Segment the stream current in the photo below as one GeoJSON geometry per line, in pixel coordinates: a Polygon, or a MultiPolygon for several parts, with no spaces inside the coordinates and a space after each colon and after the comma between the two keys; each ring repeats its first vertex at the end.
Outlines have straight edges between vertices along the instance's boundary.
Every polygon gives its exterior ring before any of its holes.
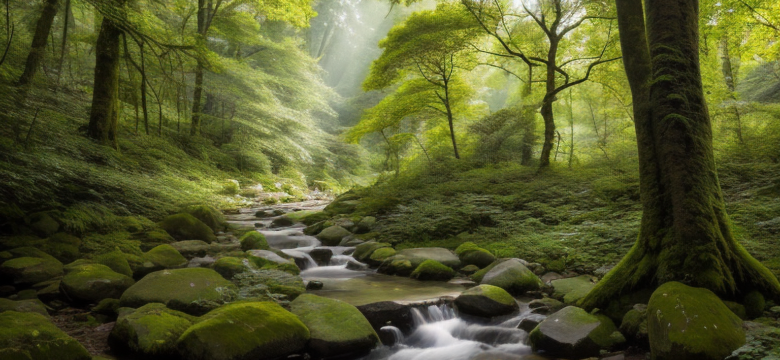
{"type": "MultiPolygon", "coordinates": [[[[257,210],[320,210],[325,206],[317,201],[261,208],[245,209],[240,214],[227,216],[229,223],[253,226],[258,222],[264,225],[256,230],[265,236],[269,246],[281,250],[295,259],[304,282],[317,281],[324,283],[322,290],[307,290],[307,292],[320,296],[341,300],[356,306],[383,301],[393,301],[413,304],[424,301],[456,296],[466,289],[460,284],[437,281],[420,281],[404,277],[384,275],[368,268],[357,270],[347,269],[347,263],[357,261],[350,255],[355,247],[335,246],[322,246],[318,239],[303,233],[304,225],[298,224],[289,227],[269,228],[275,217],[259,219],[254,215],[257,210]],[[309,254],[315,249],[329,249],[333,254],[328,265],[319,265],[309,254]]],[[[531,314],[526,304],[519,301],[521,311],[517,314],[493,319],[489,322],[466,316],[459,316],[455,310],[447,304],[412,307],[414,327],[411,333],[405,336],[400,330],[392,326],[385,326],[379,331],[393,334],[395,341],[391,346],[380,346],[361,359],[368,360],[483,360],[493,359],[524,360],[546,359],[532,353],[531,348],[525,344],[527,333],[518,328],[519,323],[531,314]]]]}

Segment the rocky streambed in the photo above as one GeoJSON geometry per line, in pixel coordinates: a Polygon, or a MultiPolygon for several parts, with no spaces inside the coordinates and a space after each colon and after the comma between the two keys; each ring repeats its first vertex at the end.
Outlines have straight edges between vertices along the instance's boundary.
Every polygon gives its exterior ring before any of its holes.
{"type": "Polygon", "coordinates": [[[473,243],[464,243],[453,251],[442,248],[401,248],[375,241],[376,218],[344,215],[355,205],[344,199],[331,205],[321,201],[261,206],[224,215],[202,206],[164,219],[140,244],[143,254],[131,254],[119,250],[67,262],[36,247],[15,246],[0,253],[0,273],[3,277],[0,297],[0,359],[151,359],[155,358],[194,359],[440,359],[445,360],[586,358],[607,359],[645,359],[652,330],[666,328],[658,346],[691,352],[672,354],[720,360],[739,348],[732,359],[749,359],[743,354],[771,354],[760,340],[771,339],[780,311],[758,297],[742,303],[723,303],[715,296],[675,282],[656,291],[631,294],[615,300],[609,308],[588,312],[574,306],[599,280],[591,274],[547,272],[542,265],[520,259],[500,259],[473,243]],[[696,331],[696,344],[685,343],[686,337],[667,336],[675,332],[696,331]],[[754,341],[745,346],[742,318],[761,318],[748,324],[748,334],[754,341]]]}

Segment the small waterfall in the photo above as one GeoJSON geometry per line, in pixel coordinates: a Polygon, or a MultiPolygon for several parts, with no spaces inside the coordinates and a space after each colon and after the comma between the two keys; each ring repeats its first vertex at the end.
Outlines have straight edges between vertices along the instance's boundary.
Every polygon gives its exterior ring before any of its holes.
{"type": "Polygon", "coordinates": [[[393,335],[394,341],[393,346],[401,344],[404,340],[404,336],[400,329],[394,326],[385,326],[380,328],[380,331],[385,331],[389,332],[393,335]]]}
{"type": "Polygon", "coordinates": [[[350,260],[354,260],[355,259],[351,256],[345,255],[335,255],[335,254],[331,257],[330,261],[330,265],[335,266],[343,265],[347,264],[350,260]]]}
{"type": "Polygon", "coordinates": [[[291,249],[283,249],[282,252],[292,257],[296,260],[296,264],[303,270],[318,267],[318,264],[314,260],[307,252],[291,249]]]}

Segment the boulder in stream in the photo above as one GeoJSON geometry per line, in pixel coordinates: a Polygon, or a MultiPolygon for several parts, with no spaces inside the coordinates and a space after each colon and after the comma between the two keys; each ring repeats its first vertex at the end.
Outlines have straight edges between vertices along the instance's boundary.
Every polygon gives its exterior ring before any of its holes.
{"type": "Polygon", "coordinates": [[[311,250],[309,254],[314,261],[320,266],[328,266],[333,255],[333,251],[331,249],[323,248],[316,248],[311,250]]]}
{"type": "Polygon", "coordinates": [[[496,257],[488,251],[478,246],[472,242],[467,242],[460,245],[455,251],[463,265],[474,265],[480,268],[486,267],[495,261],[496,257]]]}
{"type": "Polygon", "coordinates": [[[490,285],[480,285],[462,292],[455,300],[455,304],[459,311],[466,314],[483,317],[492,317],[510,314],[519,310],[519,307],[515,299],[507,292],[501,288],[490,285]]]}
{"type": "Polygon", "coordinates": [[[330,246],[338,246],[343,238],[352,234],[343,227],[336,225],[323,229],[320,233],[316,235],[317,239],[321,241],[323,245],[330,246]]]}
{"type": "Polygon", "coordinates": [[[411,273],[410,277],[414,279],[428,281],[447,281],[451,279],[455,276],[456,272],[451,268],[435,260],[429,259],[424,261],[411,273]]]}
{"type": "Polygon", "coordinates": [[[390,325],[399,329],[403,334],[408,334],[412,332],[414,324],[410,306],[401,304],[393,301],[383,301],[359,306],[357,308],[364,316],[378,333],[384,344],[392,344],[394,340],[392,334],[380,330],[382,327],[390,325]]]}
{"type": "Polygon", "coordinates": [[[255,231],[250,231],[243,235],[239,240],[242,251],[255,250],[269,250],[270,248],[265,237],[262,233],[255,231]]]}
{"type": "Polygon", "coordinates": [[[745,332],[742,327],[742,320],[736,315],[709,289],[691,287],[678,282],[667,282],[656,289],[649,301],[647,311],[647,326],[651,352],[654,359],[662,360],[673,359],[693,359],[708,360],[723,359],[747,342],[745,332]]]}
{"type": "Polygon", "coordinates": [[[459,269],[461,266],[461,261],[454,253],[447,249],[434,247],[430,248],[420,248],[406,249],[398,251],[396,257],[402,257],[411,262],[413,267],[415,268],[425,261],[431,259],[439,262],[453,269],[459,269]]]}
{"type": "Polygon", "coordinates": [[[535,351],[542,350],[553,357],[580,358],[598,356],[601,350],[606,350],[625,341],[622,335],[616,329],[615,325],[608,317],[601,315],[592,315],[580,308],[569,306],[550,316],[539,324],[529,335],[529,342],[535,351]]]}
{"type": "Polygon", "coordinates": [[[513,295],[521,295],[529,291],[534,291],[540,289],[542,285],[541,280],[531,271],[521,263],[519,259],[507,259],[507,260],[496,262],[487,268],[476,273],[475,276],[484,272],[479,283],[497,286],[502,288],[513,295]]]}
{"type": "Polygon", "coordinates": [[[303,294],[290,303],[291,312],[297,316],[308,328],[311,333],[311,339],[308,346],[310,350],[320,357],[328,357],[341,355],[367,353],[380,342],[377,334],[369,322],[357,308],[343,301],[321,297],[309,294],[303,294]]]}
{"type": "Polygon", "coordinates": [[[201,240],[210,243],[216,240],[214,232],[209,226],[188,213],[183,213],[179,214],[173,215],[167,217],[157,225],[176,239],[181,241],[186,240],[201,240]]]}
{"type": "Polygon", "coordinates": [[[282,358],[303,350],[310,338],[310,331],[297,317],[273,302],[240,302],[218,308],[201,317],[197,323],[187,329],[177,341],[178,354],[185,360],[215,359],[220,360],[268,360],[282,358]]]}
{"type": "Polygon", "coordinates": [[[562,300],[566,304],[575,304],[580,299],[587,295],[596,285],[597,279],[589,275],[582,275],[580,276],[556,280],[551,281],[551,284],[554,290],[552,296],[562,300]]]}
{"type": "Polygon", "coordinates": [[[391,248],[391,245],[387,243],[383,243],[372,241],[367,242],[363,243],[356,246],[353,255],[352,255],[355,260],[362,262],[366,262],[375,251],[382,248],[391,248]]]}

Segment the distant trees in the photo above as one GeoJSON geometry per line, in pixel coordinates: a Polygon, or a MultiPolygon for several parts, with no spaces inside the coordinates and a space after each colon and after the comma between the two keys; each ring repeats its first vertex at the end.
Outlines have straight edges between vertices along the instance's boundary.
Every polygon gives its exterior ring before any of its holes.
{"type": "Polygon", "coordinates": [[[32,42],[23,73],[17,82],[17,85],[22,86],[29,84],[34,78],[41,65],[42,61],[44,57],[47,43],[58,8],[59,0],[45,0],[43,6],[41,13],[36,24],[35,31],[32,42]]]}

